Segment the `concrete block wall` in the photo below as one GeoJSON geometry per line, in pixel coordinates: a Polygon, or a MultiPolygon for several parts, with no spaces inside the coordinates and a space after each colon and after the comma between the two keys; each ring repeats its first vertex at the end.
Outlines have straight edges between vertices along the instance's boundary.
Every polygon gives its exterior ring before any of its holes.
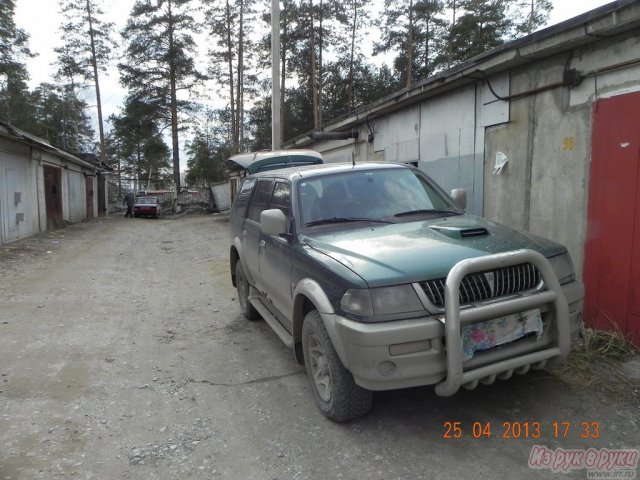
{"type": "MultiPolygon", "coordinates": [[[[567,246],[579,275],[582,271],[584,243],[586,228],[588,169],[590,154],[590,110],[588,105],[569,107],[569,87],[560,87],[510,101],[511,122],[486,129],[485,150],[485,216],[490,219],[556,240],[567,246]],[[496,154],[503,152],[510,161],[499,176],[493,173],[496,154]]],[[[511,91],[514,95],[561,81],[567,59],[565,55],[539,63],[536,67],[512,72],[511,91]]]]}

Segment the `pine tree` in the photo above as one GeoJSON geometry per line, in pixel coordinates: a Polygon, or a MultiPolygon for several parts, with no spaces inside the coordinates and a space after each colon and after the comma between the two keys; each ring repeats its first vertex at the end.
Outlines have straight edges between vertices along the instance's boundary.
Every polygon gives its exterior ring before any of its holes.
{"type": "Polygon", "coordinates": [[[195,87],[201,83],[204,77],[196,68],[194,60],[196,47],[192,34],[198,31],[196,22],[191,13],[191,0],[136,0],[123,35],[127,43],[126,62],[119,64],[122,83],[129,88],[132,97],[155,108],[158,115],[166,125],[171,127],[173,172],[174,182],[179,192],[180,185],[179,132],[185,125],[180,116],[194,106],[192,101],[184,100],[184,96],[195,92],[195,87]]]}
{"type": "Polygon", "coordinates": [[[186,143],[186,150],[189,157],[188,164],[189,169],[185,179],[192,186],[207,186],[224,180],[225,160],[230,156],[229,145],[225,142],[220,142],[220,139],[226,138],[224,134],[225,127],[225,111],[206,110],[199,125],[195,130],[193,139],[186,143]]]}
{"type": "Polygon", "coordinates": [[[35,109],[33,103],[33,98],[30,93],[27,84],[29,78],[27,70],[23,61],[33,56],[28,47],[29,36],[24,30],[17,28],[14,21],[15,7],[15,0],[0,0],[0,120],[31,132],[35,127],[35,109]]]}
{"type": "Polygon", "coordinates": [[[271,149],[272,141],[272,133],[271,128],[272,124],[271,107],[272,98],[270,94],[266,94],[254,103],[248,114],[248,125],[251,135],[251,139],[248,146],[251,151],[266,150],[271,149]]]}
{"type": "Polygon", "coordinates": [[[508,0],[457,0],[457,17],[450,30],[449,42],[450,60],[453,64],[462,62],[504,43],[508,38],[512,24],[510,19],[507,15],[508,0]]]}
{"type": "Polygon", "coordinates": [[[354,107],[356,94],[355,87],[356,70],[362,62],[360,47],[363,39],[363,30],[370,25],[370,13],[367,7],[370,4],[365,0],[349,0],[345,5],[341,15],[337,16],[338,21],[343,25],[344,31],[344,39],[337,49],[341,59],[346,65],[347,74],[346,95],[346,103],[345,107],[346,111],[351,111],[354,107]]]}
{"type": "Polygon", "coordinates": [[[508,16],[511,20],[512,24],[512,37],[517,37],[530,34],[545,24],[548,20],[553,7],[551,0],[510,0],[510,4],[508,8],[508,16]]]}
{"type": "Polygon", "coordinates": [[[229,141],[232,154],[236,153],[243,148],[245,141],[245,105],[246,95],[251,95],[254,88],[251,84],[255,76],[250,74],[253,58],[251,54],[255,49],[251,36],[252,31],[251,24],[254,14],[250,0],[204,0],[207,7],[205,14],[205,22],[215,46],[209,50],[210,66],[210,75],[217,80],[224,96],[229,103],[230,119],[230,137],[229,141]]]}
{"type": "Polygon", "coordinates": [[[145,184],[148,189],[152,179],[156,183],[161,183],[166,180],[165,173],[170,167],[169,156],[169,150],[162,137],[158,121],[157,110],[155,106],[131,95],[126,98],[122,114],[110,117],[113,128],[114,141],[117,145],[119,157],[122,161],[121,171],[132,179],[135,189],[142,188],[145,184]]]}
{"type": "Polygon", "coordinates": [[[100,87],[100,73],[106,72],[114,45],[113,36],[114,23],[104,21],[104,12],[101,5],[100,0],[60,0],[59,4],[61,12],[64,16],[64,21],[60,29],[64,43],[55,50],[58,55],[58,78],[67,78],[74,92],[77,81],[81,87],[86,82],[92,82],[94,86],[97,111],[101,158],[105,156],[105,140],[100,87]]]}
{"type": "Polygon", "coordinates": [[[443,17],[444,5],[441,0],[385,0],[386,15],[380,19],[378,23],[382,30],[382,41],[374,45],[374,55],[391,51],[396,52],[394,63],[395,69],[399,72],[403,85],[408,87],[413,84],[416,78],[424,78],[432,74],[444,63],[446,47],[442,39],[446,32],[447,23],[443,17]]]}
{"type": "Polygon", "coordinates": [[[36,108],[35,115],[36,121],[31,133],[46,139],[53,145],[65,150],[75,153],[91,152],[95,150],[94,139],[94,131],[91,126],[90,119],[86,112],[88,106],[85,101],[78,97],[74,89],[69,85],[55,85],[47,83],[42,83],[35,89],[33,96],[36,108]]]}

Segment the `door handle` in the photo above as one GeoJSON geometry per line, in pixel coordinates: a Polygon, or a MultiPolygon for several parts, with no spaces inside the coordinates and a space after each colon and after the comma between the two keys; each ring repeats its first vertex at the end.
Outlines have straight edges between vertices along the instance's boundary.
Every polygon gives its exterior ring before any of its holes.
{"type": "Polygon", "coordinates": [[[263,248],[266,246],[266,242],[263,240],[261,240],[260,243],[260,247],[264,247],[263,248]]]}

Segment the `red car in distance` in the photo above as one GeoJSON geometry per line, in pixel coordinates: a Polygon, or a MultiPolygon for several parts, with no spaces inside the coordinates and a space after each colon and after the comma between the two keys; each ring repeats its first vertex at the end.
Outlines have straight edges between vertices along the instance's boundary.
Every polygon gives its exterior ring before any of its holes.
{"type": "Polygon", "coordinates": [[[156,197],[144,196],[146,197],[137,197],[134,207],[134,217],[147,216],[151,217],[160,218],[163,216],[163,211],[162,207],[158,198],[156,197]]]}

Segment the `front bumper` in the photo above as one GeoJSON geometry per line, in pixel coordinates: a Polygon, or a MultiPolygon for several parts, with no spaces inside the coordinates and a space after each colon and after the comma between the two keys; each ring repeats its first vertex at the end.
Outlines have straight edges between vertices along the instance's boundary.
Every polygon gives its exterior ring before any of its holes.
{"type": "MultiPolygon", "coordinates": [[[[454,386],[443,392],[440,385],[440,395],[450,395],[463,385],[468,388],[476,386],[479,380],[489,384],[496,378],[508,378],[513,373],[525,373],[531,367],[541,367],[548,359],[565,357],[568,352],[569,335],[575,335],[579,331],[584,291],[582,283],[575,281],[559,287],[556,280],[559,296],[553,291],[546,291],[539,298],[547,302],[538,306],[543,316],[544,328],[542,338],[528,337],[482,352],[477,352],[470,361],[448,357],[446,344],[454,345],[453,340],[446,341],[445,323],[435,315],[412,319],[378,323],[363,323],[354,321],[335,314],[321,314],[334,346],[345,367],[352,373],[357,384],[369,390],[386,390],[434,384],[446,385],[443,380],[455,378],[454,386]],[[558,309],[554,302],[561,304],[566,301],[569,310],[558,309]],[[454,364],[459,360],[460,366],[454,364]]],[[[531,295],[491,303],[491,309],[522,311],[517,302],[535,303],[531,295]]],[[[460,311],[463,317],[470,311],[483,309],[470,308],[458,311],[458,339],[460,324],[460,311]]],[[[507,314],[502,312],[495,317],[507,314]]]]}

